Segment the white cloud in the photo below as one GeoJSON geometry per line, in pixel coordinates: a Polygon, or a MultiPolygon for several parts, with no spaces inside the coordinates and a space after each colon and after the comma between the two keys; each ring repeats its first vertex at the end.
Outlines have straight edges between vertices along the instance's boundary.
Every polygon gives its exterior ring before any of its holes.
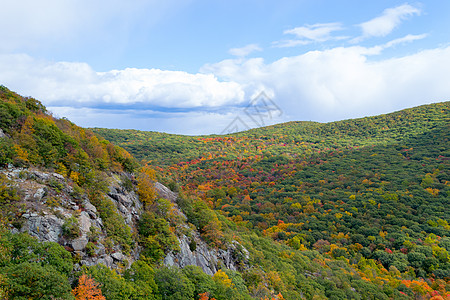
{"type": "Polygon", "coordinates": [[[301,45],[306,45],[311,43],[311,41],[307,40],[298,40],[288,39],[290,40],[286,40],[276,41],[272,43],[273,46],[279,48],[286,48],[295,47],[301,45]]]}
{"type": "Polygon", "coordinates": [[[282,33],[287,34],[295,35],[298,39],[293,39],[278,41],[273,43],[274,46],[279,48],[292,47],[299,45],[303,45],[308,44],[314,42],[324,42],[330,40],[334,40],[345,39],[348,37],[340,36],[334,36],[330,35],[335,31],[343,30],[341,23],[318,23],[316,24],[303,26],[294,28],[289,30],[286,30],[282,33]]]}
{"type": "Polygon", "coordinates": [[[58,62],[54,63],[36,60],[26,55],[0,55],[0,69],[5,71],[0,72],[0,82],[12,89],[26,95],[30,95],[42,100],[45,104],[52,105],[79,106],[124,105],[136,105],[178,108],[215,107],[241,103],[244,98],[244,91],[240,85],[234,82],[227,82],[219,81],[213,74],[194,74],[178,71],[167,71],[156,69],[136,69],[130,68],[105,72],[95,72],[88,64],[80,63],[58,62]]]}
{"type": "Polygon", "coordinates": [[[257,51],[262,51],[262,47],[261,49],[257,44],[250,44],[240,48],[233,48],[229,50],[229,53],[232,55],[240,57],[244,57],[249,55],[251,53],[257,51]]]}
{"type": "Polygon", "coordinates": [[[339,23],[318,23],[316,24],[303,26],[294,28],[289,30],[286,30],[282,33],[287,34],[292,34],[296,36],[301,39],[305,38],[314,41],[324,41],[328,40],[332,38],[330,34],[335,31],[342,30],[342,25],[339,23]]]}
{"type": "Polygon", "coordinates": [[[393,40],[385,44],[386,48],[387,48],[400,44],[409,43],[418,40],[426,38],[428,35],[429,34],[425,34],[415,35],[409,34],[404,37],[393,40]]]}
{"type": "Polygon", "coordinates": [[[215,64],[205,66],[203,71],[215,73],[219,78],[235,81],[243,85],[251,86],[257,83],[274,92],[274,99],[290,120],[308,120],[329,121],[377,114],[431,102],[450,100],[450,88],[447,74],[450,67],[450,47],[425,50],[412,55],[396,58],[371,60],[369,55],[379,54],[382,50],[399,43],[416,39],[422,36],[407,36],[376,48],[352,47],[342,47],[321,51],[311,51],[298,56],[286,57],[268,64],[261,59],[237,60],[228,60],[215,64]]]}
{"type": "Polygon", "coordinates": [[[387,43],[370,47],[363,47],[355,46],[352,48],[359,49],[360,49],[360,53],[367,56],[372,55],[377,55],[381,54],[383,50],[403,44],[410,43],[414,41],[426,38],[428,36],[427,34],[423,34],[417,35],[408,34],[406,36],[389,41],[387,43]]]}
{"type": "Polygon", "coordinates": [[[420,15],[421,11],[417,8],[408,4],[405,4],[392,8],[385,9],[382,14],[382,15],[359,25],[361,27],[363,35],[359,38],[354,41],[357,41],[369,37],[382,37],[386,36],[390,33],[404,20],[411,16],[416,15],[420,15]]]}

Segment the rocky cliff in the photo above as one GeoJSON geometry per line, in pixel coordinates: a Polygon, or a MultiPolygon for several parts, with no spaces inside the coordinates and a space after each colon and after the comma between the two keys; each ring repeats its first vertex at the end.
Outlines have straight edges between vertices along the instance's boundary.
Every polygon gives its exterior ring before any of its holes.
{"type": "MultiPolygon", "coordinates": [[[[76,267],[96,265],[100,263],[112,268],[126,267],[139,258],[140,248],[137,241],[133,241],[133,246],[128,250],[116,243],[112,243],[98,210],[86,194],[80,193],[72,181],[57,173],[48,172],[33,168],[10,168],[0,170],[13,183],[19,192],[20,199],[19,222],[10,225],[11,232],[26,232],[42,241],[57,242],[73,253],[78,262],[76,267]]],[[[219,268],[226,268],[236,270],[244,266],[248,258],[248,251],[235,241],[229,244],[227,249],[211,249],[201,238],[199,233],[187,224],[186,218],[177,205],[177,194],[160,183],[156,182],[155,187],[159,197],[169,200],[173,205],[175,213],[179,215],[184,222],[180,225],[189,230],[189,235],[181,234],[177,236],[179,244],[179,251],[167,253],[163,264],[182,268],[188,265],[195,265],[201,267],[206,274],[213,275],[219,268]]],[[[137,223],[143,210],[143,206],[133,188],[129,189],[124,187],[124,178],[133,179],[127,174],[111,174],[107,180],[108,184],[107,191],[103,196],[106,201],[114,204],[115,211],[122,219],[131,232],[136,232],[137,223]]]]}
{"type": "MultiPolygon", "coordinates": [[[[129,264],[139,258],[139,247],[135,247],[125,255],[119,245],[105,245],[108,241],[102,218],[100,217],[96,208],[85,194],[79,195],[74,188],[74,184],[59,174],[41,171],[36,169],[9,168],[1,172],[16,184],[20,197],[20,221],[14,226],[10,224],[12,232],[26,232],[42,241],[56,242],[62,245],[68,250],[73,251],[79,261],[78,265],[93,265],[102,263],[111,268],[115,268],[124,263],[129,264]]],[[[120,180],[114,175],[109,180],[109,192],[105,195],[115,206],[117,211],[132,231],[135,227],[135,222],[139,217],[142,207],[134,191],[129,192],[120,185],[120,180]]]]}
{"type": "MultiPolygon", "coordinates": [[[[216,273],[219,269],[224,268],[230,269],[235,271],[245,266],[249,258],[249,254],[247,250],[235,240],[228,245],[227,249],[211,249],[201,238],[199,232],[192,229],[189,233],[189,237],[185,234],[181,234],[177,237],[179,242],[180,250],[175,252],[168,253],[164,260],[164,264],[168,266],[175,266],[182,268],[188,265],[195,265],[201,267],[206,274],[212,275],[216,273]]],[[[186,220],[185,216],[177,206],[177,194],[171,191],[166,186],[156,182],[155,187],[161,197],[170,200],[173,204],[178,214],[182,215],[183,219],[186,220]]],[[[190,228],[185,221],[184,226],[190,228]]]]}

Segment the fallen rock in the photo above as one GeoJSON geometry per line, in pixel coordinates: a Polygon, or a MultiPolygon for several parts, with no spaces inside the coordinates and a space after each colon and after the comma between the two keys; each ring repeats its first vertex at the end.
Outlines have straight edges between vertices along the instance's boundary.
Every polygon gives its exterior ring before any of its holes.
{"type": "Polygon", "coordinates": [[[100,258],[97,262],[99,264],[104,264],[105,266],[110,267],[113,265],[113,261],[114,262],[112,257],[108,255],[103,256],[105,257],[100,258]]]}
{"type": "Polygon", "coordinates": [[[89,202],[90,201],[85,200],[83,203],[83,207],[84,207],[86,211],[90,212],[97,213],[97,211],[96,207],[89,202]]]}

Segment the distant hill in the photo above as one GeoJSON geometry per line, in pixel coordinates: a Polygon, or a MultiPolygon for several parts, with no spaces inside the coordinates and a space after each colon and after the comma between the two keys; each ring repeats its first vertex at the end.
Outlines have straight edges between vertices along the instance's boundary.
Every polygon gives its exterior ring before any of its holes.
{"type": "Polygon", "coordinates": [[[175,162],[182,160],[199,158],[210,153],[218,154],[226,148],[225,155],[246,155],[253,146],[260,154],[263,149],[273,154],[306,155],[313,149],[340,148],[350,146],[362,146],[397,141],[426,132],[435,127],[444,126],[450,123],[449,101],[435,104],[421,106],[384,115],[326,123],[308,122],[289,122],[226,135],[188,136],[146,131],[93,128],[91,130],[128,150],[138,159],[152,160],[159,165],[169,165],[171,160],[175,162]],[[297,147],[298,143],[303,143],[302,147],[297,147]],[[207,141],[215,141],[211,143],[207,141]]]}

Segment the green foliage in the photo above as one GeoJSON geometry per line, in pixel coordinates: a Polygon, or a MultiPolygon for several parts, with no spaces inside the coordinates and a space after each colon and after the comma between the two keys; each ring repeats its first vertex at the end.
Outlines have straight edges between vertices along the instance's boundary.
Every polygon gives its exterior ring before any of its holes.
{"type": "Polygon", "coordinates": [[[26,234],[12,234],[8,232],[2,232],[0,238],[0,245],[2,246],[3,254],[3,258],[0,262],[0,266],[5,266],[11,263],[17,264],[23,262],[38,262],[43,265],[49,265],[56,269],[59,272],[68,276],[73,268],[72,263],[71,254],[68,252],[61,246],[56,243],[50,242],[40,243],[34,238],[26,234]]]}
{"type": "Polygon", "coordinates": [[[180,269],[172,267],[162,267],[156,271],[155,277],[155,281],[158,286],[158,294],[162,299],[173,300],[181,300],[194,299],[195,286],[186,276],[180,269]]]}
{"type": "Polygon", "coordinates": [[[155,282],[154,278],[155,272],[152,267],[140,260],[134,262],[129,269],[125,271],[124,276],[125,279],[130,282],[133,282],[136,287],[136,291],[134,295],[134,299],[158,299],[157,295],[158,293],[158,287],[155,282]]]}
{"type": "Polygon", "coordinates": [[[74,299],[71,293],[71,287],[68,282],[67,277],[59,273],[52,267],[48,265],[43,266],[36,263],[24,262],[22,263],[13,265],[0,269],[0,272],[6,275],[7,279],[6,284],[3,286],[6,290],[11,299],[21,299],[25,300],[30,299],[74,299]]]}
{"type": "Polygon", "coordinates": [[[107,300],[128,300],[160,300],[165,299],[158,296],[158,287],[155,281],[155,270],[140,259],[132,264],[130,268],[124,272],[123,276],[121,276],[114,271],[101,264],[88,268],[84,270],[87,274],[92,276],[95,280],[101,284],[102,295],[103,294],[107,300]]]}
{"type": "Polygon", "coordinates": [[[35,239],[26,234],[12,234],[6,230],[0,229],[0,273],[6,279],[0,282],[0,287],[8,293],[10,299],[73,299],[71,292],[71,288],[68,282],[68,277],[71,273],[73,268],[71,254],[65,250],[62,246],[52,242],[40,243],[35,239]]]}
{"type": "Polygon", "coordinates": [[[194,295],[197,296],[200,294],[213,291],[215,286],[215,284],[211,276],[205,274],[201,268],[197,266],[186,266],[183,270],[182,268],[182,273],[191,281],[194,287],[194,295]]]}
{"type": "Polygon", "coordinates": [[[74,239],[80,236],[81,234],[81,229],[80,231],[78,220],[74,216],[70,216],[72,217],[67,218],[64,223],[62,227],[62,231],[63,235],[64,236],[69,239],[74,239]]]}
{"type": "Polygon", "coordinates": [[[16,189],[13,184],[5,175],[0,173],[0,211],[1,209],[0,215],[3,215],[6,219],[14,220],[14,217],[18,210],[17,203],[19,199],[19,196],[16,189]]]}
{"type": "Polygon", "coordinates": [[[11,139],[7,138],[0,138],[0,167],[4,166],[10,163],[12,163],[15,155],[15,153],[11,139]]]}
{"type": "Polygon", "coordinates": [[[154,213],[146,211],[142,214],[138,224],[138,226],[140,237],[140,243],[144,248],[142,255],[147,259],[154,263],[158,263],[164,258],[164,254],[174,250],[178,250],[179,248],[178,241],[175,235],[170,229],[168,222],[164,219],[159,217],[154,213]]]}
{"type": "Polygon", "coordinates": [[[117,300],[140,299],[138,298],[132,298],[136,291],[133,283],[127,281],[113,270],[112,270],[105,266],[100,264],[89,268],[86,271],[87,274],[92,276],[92,277],[96,282],[100,283],[100,287],[103,295],[106,299],[111,300],[117,300]]]}
{"type": "Polygon", "coordinates": [[[97,248],[95,244],[91,242],[88,242],[86,245],[85,250],[88,255],[92,257],[95,256],[95,251],[97,248]]]}
{"type": "Polygon", "coordinates": [[[38,100],[31,98],[25,98],[3,87],[0,91],[0,128],[12,138],[0,138],[0,167],[9,162],[19,166],[31,164],[63,170],[78,183],[82,185],[90,185],[89,171],[96,170],[122,171],[133,172],[137,167],[137,163],[130,154],[121,148],[113,145],[104,139],[99,139],[91,131],[83,129],[64,119],[55,119],[38,100]]]}

